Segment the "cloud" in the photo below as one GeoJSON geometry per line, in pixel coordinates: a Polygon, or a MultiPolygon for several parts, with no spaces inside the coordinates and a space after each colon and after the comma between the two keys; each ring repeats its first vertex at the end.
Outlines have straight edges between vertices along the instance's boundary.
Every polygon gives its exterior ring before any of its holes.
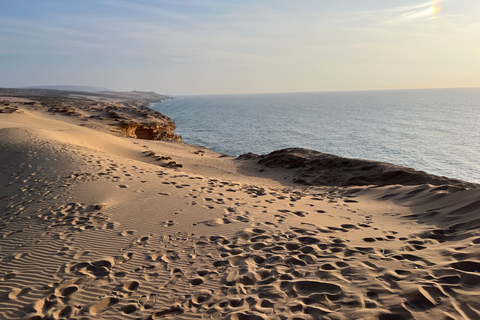
{"type": "Polygon", "coordinates": [[[424,9],[428,7],[432,6],[435,1],[429,1],[418,4],[417,4],[406,6],[399,6],[391,8],[381,9],[368,11],[367,13],[397,13],[409,11],[409,12],[420,9],[424,9]]]}
{"type": "Polygon", "coordinates": [[[425,20],[434,18],[439,9],[438,1],[428,1],[422,3],[406,6],[399,6],[391,8],[377,10],[373,10],[368,12],[364,12],[361,14],[368,14],[373,15],[374,19],[377,20],[380,26],[390,26],[399,25],[421,20],[425,20]]]}
{"type": "Polygon", "coordinates": [[[80,50],[87,50],[93,47],[99,47],[104,40],[104,36],[98,33],[91,32],[66,25],[56,25],[52,23],[7,18],[0,17],[0,42],[4,43],[9,48],[1,52],[15,52],[19,54],[40,53],[65,54],[80,50]]]}
{"type": "Polygon", "coordinates": [[[261,61],[327,42],[331,33],[323,28],[336,29],[329,22],[326,14],[319,7],[313,6],[297,5],[285,0],[266,1],[259,4],[249,2],[236,2],[217,0],[89,0],[73,5],[63,6],[52,12],[40,7],[44,11],[36,17],[9,17],[0,13],[0,42],[7,44],[9,48],[34,53],[62,52],[69,55],[126,56],[173,61],[213,61],[232,64],[236,62],[241,65],[247,61],[261,61]]]}

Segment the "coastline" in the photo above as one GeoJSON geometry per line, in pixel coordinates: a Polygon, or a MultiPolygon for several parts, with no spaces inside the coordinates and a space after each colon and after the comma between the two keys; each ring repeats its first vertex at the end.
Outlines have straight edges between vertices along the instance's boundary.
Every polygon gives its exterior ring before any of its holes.
{"type": "Polygon", "coordinates": [[[182,96],[151,107],[171,117],[179,128],[175,131],[183,136],[184,141],[196,145],[202,145],[214,151],[235,156],[239,156],[248,152],[265,155],[279,149],[299,147],[354,159],[368,159],[413,168],[432,174],[476,183],[480,183],[475,146],[480,137],[474,120],[478,115],[477,98],[480,91],[476,89],[471,91],[453,90],[384,92],[380,91],[361,93],[334,93],[282,94],[214,96],[182,96]]]}
{"type": "MultiPolygon", "coordinates": [[[[2,105],[0,114],[1,182],[0,205],[5,209],[0,221],[0,317],[4,319],[154,319],[167,318],[198,319],[204,316],[214,319],[381,319],[469,318],[480,314],[479,204],[480,190],[477,185],[456,180],[423,180],[419,178],[406,186],[394,175],[387,184],[385,176],[363,183],[339,184],[317,179],[320,163],[310,151],[293,150],[288,155],[276,153],[265,156],[250,155],[237,159],[183,143],[172,135],[176,125],[168,117],[147,111],[144,100],[92,101],[77,93],[56,105],[43,105],[36,96],[2,105]],[[143,135],[160,139],[135,139],[138,128],[148,130],[143,135]],[[134,130],[121,130],[122,122],[139,123],[134,130]],[[163,137],[175,141],[159,141],[163,137]]],[[[360,169],[336,157],[329,168],[338,177],[348,167],[355,171],[360,169]]],[[[358,166],[373,165],[369,161],[359,160],[358,166]]]]}

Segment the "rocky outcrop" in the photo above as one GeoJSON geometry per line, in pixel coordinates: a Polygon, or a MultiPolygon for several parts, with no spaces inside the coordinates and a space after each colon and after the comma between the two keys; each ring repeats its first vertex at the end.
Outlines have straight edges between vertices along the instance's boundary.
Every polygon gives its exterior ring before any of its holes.
{"type": "MultiPolygon", "coordinates": [[[[182,137],[174,133],[176,125],[170,118],[148,107],[150,103],[157,102],[171,98],[151,92],[88,92],[42,89],[22,89],[0,88],[0,97],[17,97],[22,100],[21,106],[47,110],[52,113],[77,117],[86,123],[81,125],[103,126],[111,126],[115,128],[114,132],[120,131],[121,135],[137,139],[182,141],[182,137]],[[30,102],[23,98],[34,99],[30,102]]],[[[0,113],[6,113],[19,112],[17,107],[10,105],[9,101],[0,100],[0,105],[8,106],[4,108],[0,107],[0,113]]]]}
{"type": "Polygon", "coordinates": [[[75,116],[77,117],[81,116],[81,113],[77,112],[77,111],[75,108],[66,106],[56,106],[49,108],[48,111],[54,113],[59,113],[71,116],[75,116]]]}
{"type": "Polygon", "coordinates": [[[443,185],[451,185],[469,188],[476,188],[480,187],[479,185],[459,180],[429,174],[409,168],[381,162],[357,159],[345,158],[338,156],[300,148],[288,148],[272,152],[267,155],[257,155],[250,153],[236,158],[240,160],[252,160],[268,168],[282,168],[294,171],[295,178],[295,182],[310,185],[343,186],[352,186],[375,185],[380,186],[400,184],[401,185],[418,185],[422,184],[443,185]]]}
{"type": "Polygon", "coordinates": [[[176,126],[173,121],[169,124],[155,123],[157,122],[149,123],[144,123],[140,124],[136,123],[131,123],[119,125],[124,136],[133,138],[151,140],[178,141],[182,140],[181,136],[174,133],[176,126]]]}
{"type": "Polygon", "coordinates": [[[136,133],[135,133],[138,126],[138,124],[136,123],[130,123],[126,124],[122,124],[119,126],[124,137],[137,138],[136,133]]]}

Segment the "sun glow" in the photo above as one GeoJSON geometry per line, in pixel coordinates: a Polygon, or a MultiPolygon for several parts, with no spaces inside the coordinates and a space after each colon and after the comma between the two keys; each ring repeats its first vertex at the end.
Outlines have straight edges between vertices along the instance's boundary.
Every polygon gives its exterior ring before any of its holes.
{"type": "Polygon", "coordinates": [[[440,8],[438,5],[438,1],[432,1],[432,5],[430,9],[432,15],[436,14],[436,12],[437,14],[440,8]]]}

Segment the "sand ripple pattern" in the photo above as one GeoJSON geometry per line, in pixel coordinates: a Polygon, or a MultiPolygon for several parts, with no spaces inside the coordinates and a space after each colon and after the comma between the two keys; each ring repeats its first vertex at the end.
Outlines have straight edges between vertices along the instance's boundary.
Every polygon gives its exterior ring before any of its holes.
{"type": "MultiPolygon", "coordinates": [[[[160,319],[167,318],[200,319],[417,319],[417,315],[433,314],[439,305],[444,310],[453,310],[451,314],[468,311],[467,317],[474,320],[479,311],[480,263],[472,259],[440,265],[412,253],[380,250],[373,247],[352,247],[343,239],[332,234],[326,235],[321,229],[292,227],[286,233],[267,226],[259,226],[243,230],[230,240],[222,236],[200,237],[179,233],[157,238],[150,235],[135,238],[131,246],[124,249],[124,254],[101,260],[67,263],[54,274],[57,280],[44,289],[32,288],[37,299],[24,309],[28,319],[160,319]]],[[[3,300],[3,305],[14,302],[30,292],[26,283],[24,288],[13,288],[3,300]]],[[[11,274],[3,277],[15,277],[11,274]]]]}

